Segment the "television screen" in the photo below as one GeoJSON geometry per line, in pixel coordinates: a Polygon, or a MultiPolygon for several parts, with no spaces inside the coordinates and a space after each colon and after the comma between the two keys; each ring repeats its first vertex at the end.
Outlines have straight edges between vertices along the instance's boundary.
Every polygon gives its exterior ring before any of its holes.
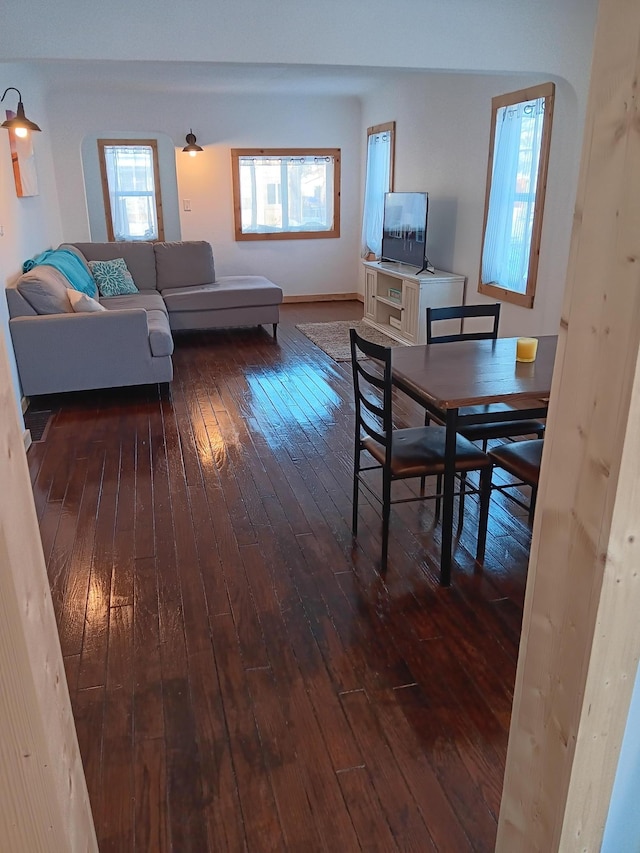
{"type": "Polygon", "coordinates": [[[418,267],[422,270],[427,268],[426,251],[426,240],[428,205],[428,194],[424,192],[391,192],[385,193],[381,260],[399,262],[418,267]]]}

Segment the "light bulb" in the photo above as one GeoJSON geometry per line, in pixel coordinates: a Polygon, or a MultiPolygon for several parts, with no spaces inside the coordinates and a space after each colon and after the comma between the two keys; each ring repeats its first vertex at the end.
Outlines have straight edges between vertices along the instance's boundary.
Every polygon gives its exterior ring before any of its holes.
{"type": "Polygon", "coordinates": [[[191,157],[195,157],[197,153],[196,151],[190,151],[189,154],[191,157]]]}
{"type": "Polygon", "coordinates": [[[18,137],[22,138],[26,138],[28,135],[28,129],[23,127],[16,127],[15,130],[15,135],[18,137]]]}

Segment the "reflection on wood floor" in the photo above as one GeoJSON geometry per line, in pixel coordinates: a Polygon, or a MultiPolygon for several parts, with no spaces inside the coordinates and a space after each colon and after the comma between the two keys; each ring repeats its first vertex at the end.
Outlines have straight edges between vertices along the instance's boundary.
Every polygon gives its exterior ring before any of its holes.
{"type": "MultiPolygon", "coordinates": [[[[294,327],[299,322],[360,317],[362,305],[347,302],[284,306],[276,343],[267,330],[249,329],[188,335],[178,338],[171,397],[160,398],[157,386],[34,399],[54,414],[44,441],[30,447],[28,460],[79,739],[101,851],[305,851],[493,851],[505,759],[530,536],[525,513],[498,495],[493,498],[485,569],[474,568],[477,505],[472,500],[454,556],[452,588],[438,587],[439,527],[433,527],[433,502],[401,505],[392,512],[388,575],[383,581],[377,570],[380,541],[379,510],[362,497],[358,543],[350,534],[352,471],[352,388],[349,364],[335,364],[294,327]]],[[[422,422],[422,414],[411,402],[397,398],[398,419],[411,426],[422,422]]]]}

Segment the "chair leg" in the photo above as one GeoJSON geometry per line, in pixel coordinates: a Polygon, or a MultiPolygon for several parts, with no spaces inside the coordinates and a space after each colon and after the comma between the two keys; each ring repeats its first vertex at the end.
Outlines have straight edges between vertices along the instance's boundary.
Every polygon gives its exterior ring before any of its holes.
{"type": "Polygon", "coordinates": [[[480,475],[480,506],[476,558],[477,563],[482,564],[484,561],[489,514],[491,492],[492,474],[492,465],[481,470],[480,475]]]}
{"type": "MultiPolygon", "coordinates": [[[[424,497],[425,493],[426,477],[420,477],[420,497],[424,497]]],[[[428,426],[430,422],[430,418],[429,413],[425,410],[424,425],[428,426]]]]}
{"type": "Polygon", "coordinates": [[[464,508],[466,489],[466,472],[461,472],[460,477],[460,490],[459,501],[458,524],[458,534],[462,528],[464,517],[464,508]]]}
{"type": "Polygon", "coordinates": [[[528,521],[531,526],[534,519],[535,509],[537,497],[537,487],[532,486],[531,490],[530,507],[529,505],[528,521]]]}
{"type": "Polygon", "coordinates": [[[382,497],[383,501],[382,510],[382,540],[381,569],[384,573],[387,568],[388,542],[389,538],[389,527],[391,504],[391,480],[390,476],[383,473],[383,490],[382,497]]]}
{"type": "Polygon", "coordinates": [[[353,488],[352,503],[352,532],[353,536],[357,536],[358,520],[359,481],[358,477],[359,473],[359,465],[360,451],[358,446],[356,446],[354,456],[353,488]]]}
{"type": "Polygon", "coordinates": [[[277,329],[278,323],[274,323],[273,326],[273,338],[276,339],[277,337],[277,329]]]}
{"type": "Polygon", "coordinates": [[[440,521],[441,505],[442,483],[442,475],[437,475],[436,484],[436,492],[437,496],[435,500],[435,516],[434,520],[436,525],[440,521]]]}

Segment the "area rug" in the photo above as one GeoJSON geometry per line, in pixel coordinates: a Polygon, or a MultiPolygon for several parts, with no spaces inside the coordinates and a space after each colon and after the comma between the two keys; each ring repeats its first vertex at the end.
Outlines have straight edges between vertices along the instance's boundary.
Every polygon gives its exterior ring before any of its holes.
{"type": "Polygon", "coordinates": [[[342,321],[307,323],[299,324],[295,326],[316,345],[337,362],[350,361],[351,357],[349,332],[349,328],[355,328],[358,334],[368,341],[388,347],[402,346],[403,344],[375,329],[362,321],[356,321],[342,320],[342,321]]]}

